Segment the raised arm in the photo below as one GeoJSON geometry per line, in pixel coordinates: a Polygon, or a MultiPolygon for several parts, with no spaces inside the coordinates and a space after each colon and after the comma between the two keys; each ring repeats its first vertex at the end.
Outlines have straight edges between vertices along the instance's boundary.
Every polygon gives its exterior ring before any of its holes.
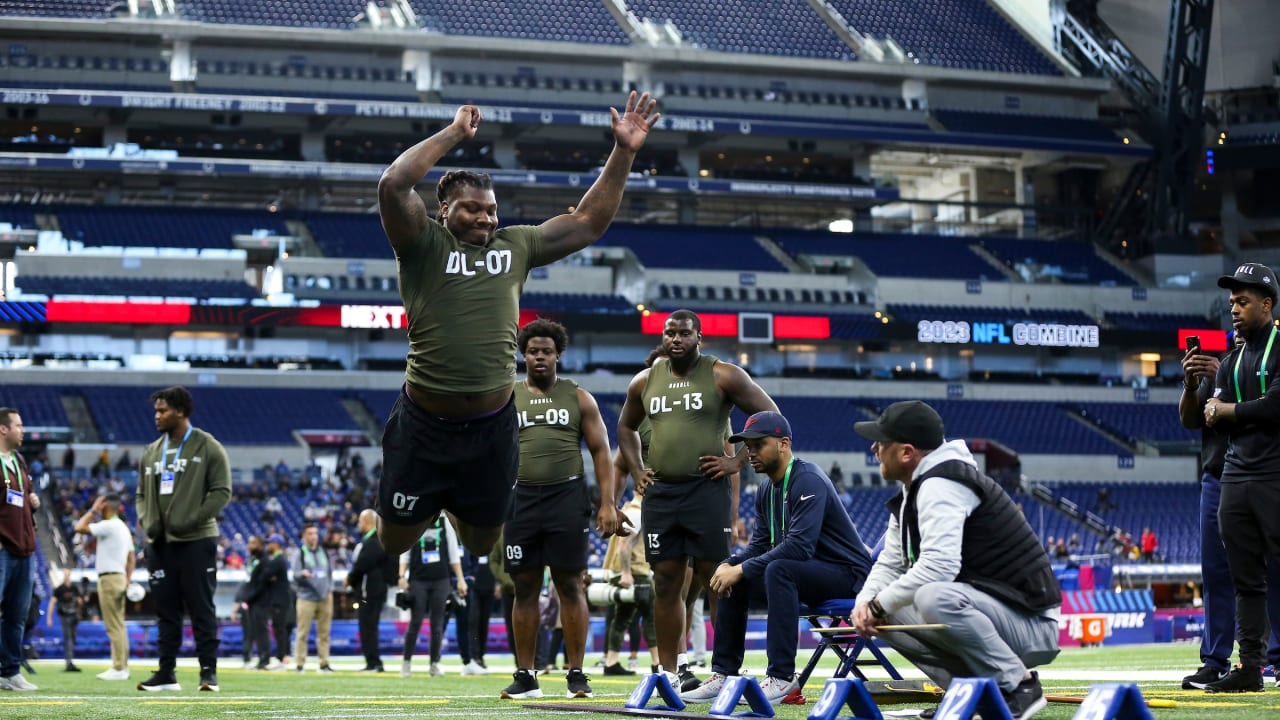
{"type": "Polygon", "coordinates": [[[619,451],[623,458],[624,465],[635,481],[636,492],[643,494],[647,483],[646,474],[641,455],[641,441],[638,429],[645,416],[643,396],[649,372],[647,368],[637,374],[630,383],[626,399],[620,413],[618,425],[618,435],[619,451]]]}
{"type": "Polygon", "coordinates": [[[1183,386],[1178,408],[1180,419],[1186,429],[1199,429],[1205,424],[1203,411],[1204,399],[1199,392],[1205,377],[1211,381],[1216,377],[1220,362],[1216,357],[1195,353],[1188,351],[1181,363],[1184,370],[1183,386]]]}
{"type": "Polygon", "coordinates": [[[622,527],[617,506],[614,481],[607,432],[595,398],[588,392],[580,388],[577,392],[580,407],[582,436],[591,455],[601,496],[600,506],[597,517],[597,528],[602,537],[606,538],[618,532],[622,527]]]}
{"type": "Polygon", "coordinates": [[[543,237],[543,252],[534,262],[540,265],[547,264],[589,246],[602,236],[615,216],[636,154],[646,141],[649,131],[661,116],[655,111],[656,102],[647,92],[637,98],[637,93],[632,90],[622,115],[614,108],[610,108],[615,145],[602,171],[572,213],[557,216],[548,220],[541,225],[543,237]]]}
{"type": "Polygon", "coordinates": [[[440,159],[460,142],[474,137],[482,117],[478,107],[465,105],[459,108],[452,123],[434,135],[406,150],[385,170],[378,184],[379,210],[384,230],[396,254],[401,255],[421,233],[429,221],[428,209],[414,188],[440,159]]]}
{"type": "Polygon", "coordinates": [[[105,502],[105,496],[98,496],[92,505],[78,520],[74,527],[74,531],[79,534],[87,535],[91,534],[90,526],[95,515],[100,512],[105,502]]]}

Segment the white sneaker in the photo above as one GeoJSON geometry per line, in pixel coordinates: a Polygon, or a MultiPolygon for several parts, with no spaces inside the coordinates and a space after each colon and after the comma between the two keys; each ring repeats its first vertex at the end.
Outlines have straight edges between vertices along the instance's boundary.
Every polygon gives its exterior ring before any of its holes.
{"type": "Polygon", "coordinates": [[[429,676],[435,677],[437,676],[441,676],[444,674],[440,667],[438,663],[431,663],[429,667],[429,676]]]}
{"type": "Polygon", "coordinates": [[[485,675],[489,674],[489,670],[479,665],[476,661],[472,660],[462,667],[461,674],[464,675],[485,675]]]}
{"type": "Polygon", "coordinates": [[[98,679],[114,681],[121,680],[127,680],[130,676],[130,671],[126,668],[124,669],[110,669],[98,674],[97,677],[98,679]]]}
{"type": "Polygon", "coordinates": [[[407,678],[411,677],[412,671],[412,665],[410,660],[404,660],[401,665],[400,676],[403,678],[407,678]]]}
{"type": "Polygon", "coordinates": [[[699,703],[706,702],[713,702],[725,684],[726,676],[718,672],[714,672],[696,688],[679,694],[682,701],[699,703]]]}
{"type": "Polygon", "coordinates": [[[6,678],[0,678],[0,690],[6,690],[20,692],[38,691],[38,687],[28,681],[19,673],[15,673],[14,675],[6,678]]]}
{"type": "Polygon", "coordinates": [[[766,676],[760,684],[766,698],[772,704],[776,705],[788,697],[799,692],[800,688],[798,681],[794,675],[789,679],[781,679],[770,676],[766,676]]]}
{"type": "Polygon", "coordinates": [[[288,669],[288,665],[285,663],[277,659],[273,659],[267,667],[267,671],[284,671],[288,669]]]}
{"type": "Polygon", "coordinates": [[[247,661],[242,664],[242,670],[253,670],[257,665],[251,661],[247,661]]]}

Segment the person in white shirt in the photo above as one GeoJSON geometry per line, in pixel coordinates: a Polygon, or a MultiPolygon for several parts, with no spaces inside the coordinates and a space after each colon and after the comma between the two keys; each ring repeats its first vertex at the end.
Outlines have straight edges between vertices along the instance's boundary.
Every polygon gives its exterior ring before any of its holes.
{"type": "Polygon", "coordinates": [[[134,572],[135,560],[133,535],[120,516],[121,499],[116,493],[97,497],[91,508],[78,521],[74,528],[77,533],[93,536],[97,541],[96,566],[98,578],[99,605],[106,632],[110,640],[112,667],[96,676],[104,680],[127,680],[130,675],[128,667],[129,647],[125,626],[126,590],[134,572]],[[100,522],[92,522],[96,514],[102,518],[100,522]]]}

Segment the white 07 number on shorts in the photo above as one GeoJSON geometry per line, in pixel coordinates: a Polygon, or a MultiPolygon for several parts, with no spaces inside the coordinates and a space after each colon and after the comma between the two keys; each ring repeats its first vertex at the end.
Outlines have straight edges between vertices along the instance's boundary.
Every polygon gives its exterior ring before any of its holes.
{"type": "Polygon", "coordinates": [[[399,492],[394,492],[392,502],[395,509],[412,511],[420,496],[409,496],[399,492]]]}

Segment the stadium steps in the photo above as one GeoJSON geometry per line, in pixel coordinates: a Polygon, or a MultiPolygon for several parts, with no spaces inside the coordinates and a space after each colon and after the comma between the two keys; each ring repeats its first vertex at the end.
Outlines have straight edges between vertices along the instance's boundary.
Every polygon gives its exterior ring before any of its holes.
{"type": "Polygon", "coordinates": [[[775,242],[771,239],[766,237],[757,235],[754,239],[758,245],[778,262],[788,269],[787,271],[793,273],[808,274],[812,271],[803,265],[787,253],[775,242]]]}
{"type": "Polygon", "coordinates": [[[298,239],[297,255],[303,257],[324,257],[324,253],[316,242],[314,236],[304,222],[300,220],[287,220],[286,225],[292,235],[298,239]]]}
{"type": "Polygon", "coordinates": [[[60,223],[56,213],[37,213],[35,217],[39,230],[56,231],[61,232],[60,223]]]}
{"type": "Polygon", "coordinates": [[[77,393],[64,393],[60,395],[60,400],[67,417],[70,422],[74,437],[78,443],[98,443],[102,442],[88,405],[84,397],[77,393]]]}
{"type": "Polygon", "coordinates": [[[1136,264],[1129,264],[1124,262],[1099,246],[1094,246],[1095,255],[1102,261],[1112,266],[1119,272],[1132,278],[1141,285],[1145,287],[1153,287],[1157,284],[1154,272],[1141,267],[1136,264]]]}
{"type": "Polygon", "coordinates": [[[1104,436],[1113,442],[1138,454],[1151,455],[1157,454],[1132,442],[1127,438],[1116,433],[1104,426],[1084,416],[1080,409],[1065,405],[1060,408],[1072,419],[1084,425],[1093,431],[1104,436]]]}
{"type": "Polygon", "coordinates": [[[1108,524],[1105,519],[1091,511],[1083,510],[1077,503],[1041,484],[1026,481],[1023,490],[1038,502],[1075,522],[1089,532],[1101,537],[1111,544],[1126,549],[1135,542],[1135,537],[1117,525],[1108,524]]]}
{"type": "Polygon", "coordinates": [[[987,249],[976,244],[970,244],[969,249],[1002,273],[1009,280],[1013,282],[1021,282],[1022,278],[995,255],[987,249]]]}
{"type": "Polygon", "coordinates": [[[342,406],[346,409],[359,427],[376,447],[380,446],[380,442],[384,428],[373,415],[368,408],[360,399],[352,397],[343,397],[341,401],[342,406]]]}

